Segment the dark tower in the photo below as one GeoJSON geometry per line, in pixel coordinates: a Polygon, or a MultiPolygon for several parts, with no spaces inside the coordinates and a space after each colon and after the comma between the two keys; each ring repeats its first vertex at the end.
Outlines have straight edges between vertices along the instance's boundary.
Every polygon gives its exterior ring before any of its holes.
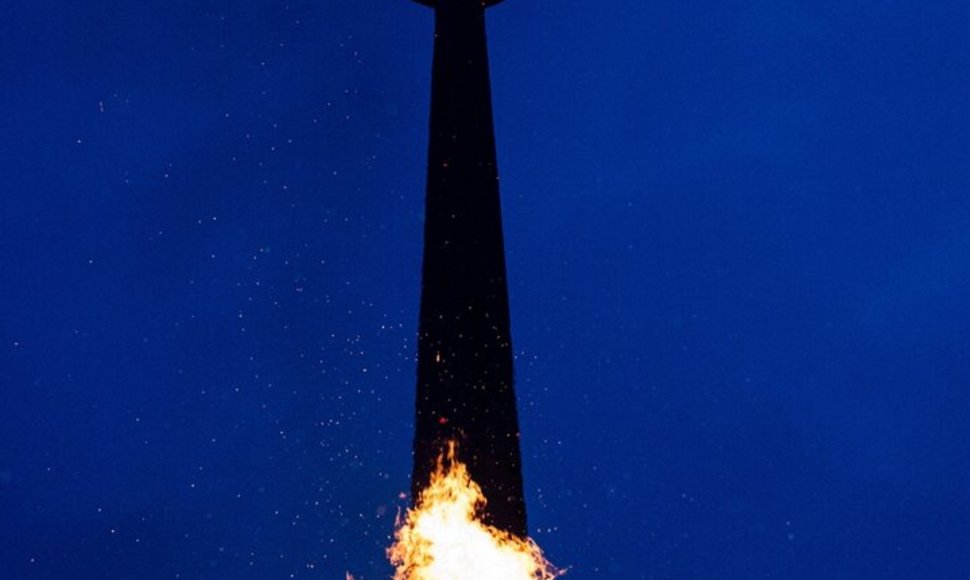
{"type": "Polygon", "coordinates": [[[510,333],[509,309],[485,30],[485,9],[501,0],[416,0],[435,9],[435,32],[419,339],[416,420],[412,490],[415,499],[428,482],[439,454],[449,439],[458,440],[458,458],[468,465],[471,477],[481,486],[488,501],[484,521],[521,537],[527,535],[510,333]]]}

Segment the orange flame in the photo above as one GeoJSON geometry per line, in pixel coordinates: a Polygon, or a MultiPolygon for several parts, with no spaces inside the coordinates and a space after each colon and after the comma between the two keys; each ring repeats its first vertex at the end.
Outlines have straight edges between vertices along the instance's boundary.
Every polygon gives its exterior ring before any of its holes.
{"type": "Polygon", "coordinates": [[[486,500],[481,489],[470,477],[466,466],[455,458],[456,444],[451,442],[446,454],[438,458],[437,467],[428,486],[422,492],[415,508],[409,510],[395,532],[395,543],[388,551],[388,556],[396,569],[393,580],[553,580],[564,573],[547,562],[538,545],[532,539],[522,539],[483,523],[479,517],[486,500]]]}

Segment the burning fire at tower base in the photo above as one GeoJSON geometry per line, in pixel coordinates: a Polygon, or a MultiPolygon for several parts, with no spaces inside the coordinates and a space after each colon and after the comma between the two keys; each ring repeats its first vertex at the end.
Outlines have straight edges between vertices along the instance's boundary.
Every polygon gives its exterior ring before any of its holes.
{"type": "Polygon", "coordinates": [[[416,504],[398,523],[393,546],[387,552],[396,569],[394,580],[551,580],[562,574],[546,560],[537,544],[529,538],[522,538],[483,523],[479,517],[487,502],[479,486],[471,480],[466,466],[456,460],[456,443],[451,443],[446,454],[440,457],[429,484],[423,491],[416,504]]]}

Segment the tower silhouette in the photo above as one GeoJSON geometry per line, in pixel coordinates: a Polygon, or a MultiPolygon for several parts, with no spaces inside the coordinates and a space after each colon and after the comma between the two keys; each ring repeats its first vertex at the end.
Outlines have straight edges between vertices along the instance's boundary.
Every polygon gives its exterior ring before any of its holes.
{"type": "Polygon", "coordinates": [[[458,441],[458,459],[467,464],[471,477],[480,485],[488,502],[483,515],[485,522],[523,538],[527,534],[511,344],[506,272],[485,28],[485,9],[501,0],[415,0],[435,9],[435,30],[418,355],[417,390],[412,497],[416,499],[429,480],[439,456],[450,439],[458,441]]]}

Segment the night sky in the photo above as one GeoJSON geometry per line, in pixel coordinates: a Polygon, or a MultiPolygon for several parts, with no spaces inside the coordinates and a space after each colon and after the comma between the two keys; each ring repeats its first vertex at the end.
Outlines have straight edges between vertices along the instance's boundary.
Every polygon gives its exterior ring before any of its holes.
{"type": "MultiPolygon", "coordinates": [[[[532,534],[569,578],[683,580],[967,580],[970,570],[970,4],[948,0],[850,1],[510,0],[489,11],[492,76],[505,225],[527,501],[532,534]]],[[[384,551],[409,487],[433,12],[407,0],[2,1],[0,9],[0,576],[3,580],[342,579],[346,570],[366,580],[389,577],[384,551]]]]}

